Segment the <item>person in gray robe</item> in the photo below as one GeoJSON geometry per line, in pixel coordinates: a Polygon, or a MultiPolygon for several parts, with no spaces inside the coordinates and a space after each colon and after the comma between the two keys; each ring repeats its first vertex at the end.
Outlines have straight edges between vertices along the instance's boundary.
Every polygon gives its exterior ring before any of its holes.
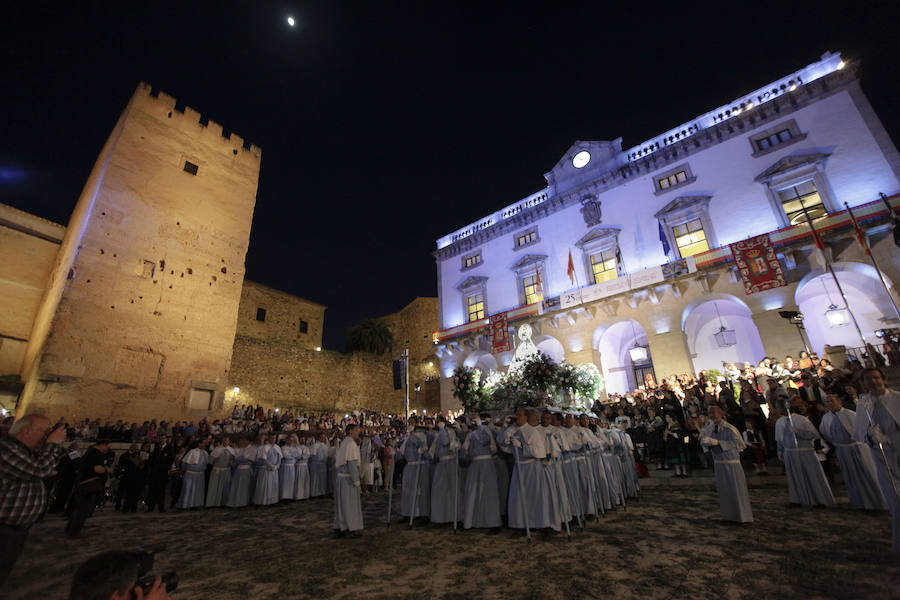
{"type": "Polygon", "coordinates": [[[310,483],[310,497],[313,498],[324,496],[327,492],[327,452],[326,437],[323,432],[314,443],[309,447],[310,453],[309,463],[310,483]]]}
{"type": "Polygon", "coordinates": [[[205,500],[205,490],[206,484],[205,477],[206,467],[208,463],[208,455],[206,451],[199,447],[196,441],[191,443],[191,448],[184,456],[181,462],[184,468],[184,474],[181,491],[176,507],[180,509],[190,509],[204,506],[205,500]]]}
{"type": "Polygon", "coordinates": [[[538,412],[534,409],[518,408],[516,415],[516,424],[506,429],[500,447],[506,452],[518,455],[518,459],[514,464],[510,485],[507,511],[509,528],[524,529],[527,523],[529,530],[560,530],[561,524],[554,512],[553,494],[542,463],[548,456],[547,441],[545,436],[536,426],[538,422],[538,412]]]}
{"type": "Polygon", "coordinates": [[[295,494],[294,497],[298,500],[304,500],[310,498],[310,481],[309,466],[310,450],[308,445],[299,445],[297,448],[298,455],[296,461],[295,494]]]}
{"type": "Polygon", "coordinates": [[[622,471],[621,466],[614,452],[614,441],[609,434],[608,429],[598,426],[594,434],[600,442],[601,446],[601,455],[604,469],[607,479],[611,502],[614,507],[622,505],[625,499],[624,489],[622,483],[622,471]]]}
{"type": "Polygon", "coordinates": [[[900,554],[900,392],[887,387],[884,374],[879,368],[865,368],[861,375],[868,392],[860,396],[857,405],[857,417],[854,428],[854,439],[867,444],[872,450],[881,489],[892,518],[893,551],[900,554]]]}
{"type": "Polygon", "coordinates": [[[870,448],[861,442],[853,441],[852,434],[857,416],[855,412],[843,407],[842,399],[837,394],[829,393],[826,397],[826,405],[829,410],[822,418],[819,429],[826,441],[834,447],[851,503],[866,510],[885,510],[887,506],[878,482],[875,464],[870,448]]]}
{"type": "Polygon", "coordinates": [[[552,424],[553,414],[550,410],[546,409],[541,413],[538,427],[546,437],[549,455],[543,463],[550,483],[555,505],[555,511],[562,524],[573,520],[576,514],[573,508],[573,504],[562,462],[564,450],[567,446],[562,436],[560,429],[552,424]]]}
{"type": "Polygon", "coordinates": [[[745,447],[742,437],[736,428],[725,421],[725,413],[719,406],[709,406],[708,413],[711,420],[701,430],[701,444],[712,453],[714,460],[714,470],[720,510],[723,520],[743,523],[752,522],[753,518],[745,475],[740,460],[740,453],[745,447]]]}
{"type": "MultiPolygon", "coordinates": [[[[561,433],[565,441],[563,465],[567,475],[572,506],[581,516],[597,515],[597,479],[594,475],[595,463],[586,448],[583,436],[575,428],[575,415],[568,412],[565,416],[565,426],[561,428],[561,433]]],[[[555,416],[555,425],[560,423],[559,416],[555,416]]]]}
{"type": "Polygon", "coordinates": [[[256,459],[257,475],[252,504],[265,506],[277,503],[280,498],[278,471],[282,457],[281,449],[274,444],[272,439],[265,436],[260,436],[258,451],[256,459]]]}
{"type": "MultiPolygon", "coordinates": [[[[509,483],[511,474],[504,453],[499,451],[494,454],[493,460],[495,469],[497,476],[497,486],[501,517],[505,519],[507,506],[509,483]]],[[[493,422],[489,423],[488,428],[493,436],[495,444],[496,444],[507,427],[503,415],[498,415],[493,422]]],[[[490,418],[490,415],[485,414],[482,419],[490,418]]]]}
{"type": "Polygon", "coordinates": [[[332,436],[325,448],[326,454],[326,495],[333,495],[336,473],[335,468],[336,452],[338,445],[342,440],[337,430],[332,436]]]}
{"type": "Polygon", "coordinates": [[[589,428],[590,423],[588,415],[582,413],[576,422],[574,415],[567,416],[567,427],[570,420],[572,429],[581,436],[582,443],[586,448],[586,466],[593,471],[587,475],[593,476],[596,482],[597,490],[596,504],[598,509],[602,507],[604,511],[611,510],[616,506],[615,496],[610,484],[611,470],[606,464],[604,452],[608,447],[608,443],[589,428]]]}
{"type": "Polygon", "coordinates": [[[341,443],[335,454],[335,461],[336,479],[334,493],[335,514],[333,527],[336,537],[342,537],[348,534],[353,537],[359,537],[363,528],[363,517],[361,503],[360,459],[359,444],[359,438],[360,430],[357,424],[349,424],[346,429],[346,436],[341,443]]]}
{"type": "Polygon", "coordinates": [[[460,447],[455,430],[447,426],[446,419],[442,416],[437,416],[437,422],[438,432],[427,455],[436,461],[431,484],[431,496],[430,518],[431,522],[439,524],[448,523],[459,520],[459,509],[461,505],[461,486],[457,452],[460,447]]]}
{"type": "Polygon", "coordinates": [[[475,417],[472,421],[473,428],[464,441],[462,451],[469,462],[465,483],[465,489],[461,500],[463,525],[465,529],[474,528],[492,528],[494,533],[498,532],[502,522],[501,518],[500,497],[495,462],[497,447],[493,432],[484,424],[481,417],[475,417]]]}
{"type": "Polygon", "coordinates": [[[212,464],[206,495],[205,507],[222,507],[227,499],[228,489],[236,450],[231,445],[231,439],[226,436],[221,441],[220,445],[214,448],[210,454],[210,460],[212,464]]]}
{"type": "Polygon", "coordinates": [[[406,521],[411,515],[415,518],[426,517],[430,516],[431,500],[431,467],[430,463],[425,455],[428,451],[428,437],[424,428],[418,427],[418,418],[413,416],[408,420],[411,430],[399,449],[399,454],[403,456],[406,462],[402,476],[401,513],[406,521]]]}
{"type": "Polygon", "coordinates": [[[279,474],[280,500],[294,500],[296,493],[296,465],[299,454],[299,443],[297,435],[293,434],[287,437],[287,443],[281,449],[283,455],[279,469],[279,474]]]}
{"type": "Polygon", "coordinates": [[[247,437],[240,437],[234,459],[234,466],[230,483],[229,483],[226,506],[234,508],[244,507],[250,504],[255,487],[254,476],[254,465],[258,451],[258,447],[251,445],[247,437]]]}
{"type": "MultiPolygon", "coordinates": [[[[834,504],[834,497],[815,450],[814,442],[821,439],[818,430],[806,417],[797,411],[789,416],[783,415],[776,421],[775,434],[778,456],[783,461],[788,484],[789,497],[791,505],[821,505],[825,506],[834,504]]],[[[801,408],[799,398],[797,408],[801,408]]]]}

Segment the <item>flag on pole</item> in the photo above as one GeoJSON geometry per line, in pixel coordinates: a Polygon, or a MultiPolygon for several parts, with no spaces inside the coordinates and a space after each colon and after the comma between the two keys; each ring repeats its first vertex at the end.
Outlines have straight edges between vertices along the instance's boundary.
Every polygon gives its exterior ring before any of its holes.
{"type": "Polygon", "coordinates": [[[575,269],[572,256],[571,249],[569,249],[568,260],[567,273],[570,279],[570,282],[573,286],[575,282],[575,269]]]}
{"type": "Polygon", "coordinates": [[[659,228],[659,238],[662,244],[663,250],[667,258],[668,258],[670,251],[670,246],[661,221],[658,222],[659,228]]]}
{"type": "Polygon", "coordinates": [[[541,281],[539,269],[535,269],[535,283],[536,289],[540,295],[540,299],[543,299],[544,295],[542,280],[541,281]]]}
{"type": "Polygon", "coordinates": [[[826,269],[827,263],[826,257],[824,252],[826,247],[814,226],[812,221],[805,207],[802,208],[814,239],[814,243],[817,250],[816,250],[815,254],[822,269],[826,269]]]}
{"type": "Polygon", "coordinates": [[[865,235],[848,204],[845,202],[845,206],[852,221],[856,232],[857,239],[862,248],[867,255],[872,255],[865,235]]]}
{"type": "Polygon", "coordinates": [[[626,273],[624,264],[621,253],[620,247],[617,240],[616,241],[615,256],[617,271],[619,275],[626,273]]]}

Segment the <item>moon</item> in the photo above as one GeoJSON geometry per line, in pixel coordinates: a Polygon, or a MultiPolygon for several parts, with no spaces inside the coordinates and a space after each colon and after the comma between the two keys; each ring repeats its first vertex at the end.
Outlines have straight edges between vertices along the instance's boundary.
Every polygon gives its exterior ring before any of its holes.
{"type": "Polygon", "coordinates": [[[294,27],[295,25],[295,20],[293,17],[289,16],[288,18],[287,16],[287,22],[289,26],[294,27]]]}

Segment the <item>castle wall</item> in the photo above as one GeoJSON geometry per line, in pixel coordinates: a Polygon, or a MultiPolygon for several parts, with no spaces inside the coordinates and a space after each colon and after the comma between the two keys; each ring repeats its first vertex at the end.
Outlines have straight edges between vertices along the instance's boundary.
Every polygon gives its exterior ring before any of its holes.
{"type": "Polygon", "coordinates": [[[246,337],[276,341],[291,344],[309,350],[321,348],[322,342],[325,306],[254,282],[245,280],[241,293],[237,327],[237,335],[246,337]],[[301,323],[306,323],[305,332],[301,330],[301,323]]]}
{"type": "Polygon", "coordinates": [[[231,357],[262,152],[235,135],[222,137],[222,127],[211,121],[205,124],[193,109],[175,110],[175,100],[161,93],[156,98],[142,82],[128,104],[99,157],[72,216],[29,342],[22,371],[26,386],[17,412],[40,411],[52,416],[77,414],[122,418],[174,418],[221,408],[231,357]]]}
{"type": "Polygon", "coordinates": [[[0,298],[4,299],[0,305],[0,376],[19,374],[27,342],[65,231],[64,227],[0,203],[0,298]]]}
{"type": "Polygon", "coordinates": [[[229,413],[235,404],[259,404],[267,408],[299,408],[320,411],[327,410],[348,411],[360,408],[371,408],[391,412],[402,411],[402,400],[393,389],[391,371],[384,358],[364,353],[344,354],[336,352],[309,350],[290,343],[237,336],[235,340],[232,365],[224,410],[229,413]]]}

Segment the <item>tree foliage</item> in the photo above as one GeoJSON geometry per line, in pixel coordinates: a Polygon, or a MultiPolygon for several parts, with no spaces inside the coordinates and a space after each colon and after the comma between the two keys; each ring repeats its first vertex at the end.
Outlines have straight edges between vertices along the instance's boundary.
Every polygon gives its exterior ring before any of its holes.
{"type": "Polygon", "coordinates": [[[394,343],[393,333],[384,321],[374,318],[369,318],[361,321],[348,329],[346,337],[346,349],[351,352],[361,351],[381,355],[392,350],[394,343]]]}

